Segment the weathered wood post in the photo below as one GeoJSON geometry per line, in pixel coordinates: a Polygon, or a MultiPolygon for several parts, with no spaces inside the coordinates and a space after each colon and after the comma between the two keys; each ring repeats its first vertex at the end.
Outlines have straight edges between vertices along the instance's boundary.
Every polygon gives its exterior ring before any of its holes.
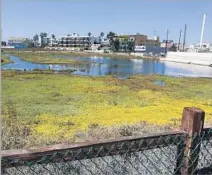
{"type": "Polygon", "coordinates": [[[178,157],[176,169],[177,169],[176,174],[188,175],[189,174],[196,174],[196,170],[198,162],[199,155],[201,143],[200,135],[204,125],[205,112],[203,110],[193,107],[185,107],[183,111],[183,113],[181,125],[181,131],[185,133],[186,135],[186,139],[185,144],[182,144],[178,146],[178,157]]]}

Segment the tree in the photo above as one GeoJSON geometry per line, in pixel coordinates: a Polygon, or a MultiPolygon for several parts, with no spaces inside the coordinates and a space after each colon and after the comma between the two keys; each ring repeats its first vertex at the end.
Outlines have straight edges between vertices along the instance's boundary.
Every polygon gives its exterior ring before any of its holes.
{"type": "Polygon", "coordinates": [[[33,42],[31,42],[28,44],[28,48],[32,48],[36,46],[35,45],[33,42]]]}
{"type": "Polygon", "coordinates": [[[101,32],[99,38],[99,42],[101,43],[103,39],[104,34],[105,33],[101,32]]]}
{"type": "Polygon", "coordinates": [[[39,36],[42,38],[44,37],[44,33],[42,31],[39,36]]]}
{"type": "Polygon", "coordinates": [[[120,43],[118,38],[116,38],[114,42],[114,45],[115,51],[119,51],[120,43]]]}
{"type": "Polygon", "coordinates": [[[23,43],[26,47],[30,48],[34,47],[34,43],[32,39],[28,39],[27,37],[26,41],[25,39],[23,43]]]}
{"type": "Polygon", "coordinates": [[[43,32],[45,33],[41,32],[40,34],[41,40],[41,47],[45,47],[44,39],[42,38],[47,37],[47,33],[43,32]]]}
{"type": "Polygon", "coordinates": [[[109,39],[109,40],[115,37],[116,35],[114,32],[110,31],[107,35],[107,39],[109,39]]]}
{"type": "MultiPolygon", "coordinates": [[[[116,37],[116,33],[115,33],[111,31],[107,34],[107,39],[108,39],[113,50],[116,50],[115,46],[115,40],[116,42],[116,44],[119,43],[119,41],[116,41],[118,39],[114,38],[116,37]]],[[[119,44],[118,44],[118,45],[119,45],[119,44]]]]}
{"type": "Polygon", "coordinates": [[[129,51],[130,52],[134,51],[135,43],[135,39],[133,38],[129,38],[127,42],[127,47],[129,51]]]}
{"type": "Polygon", "coordinates": [[[89,39],[88,38],[89,42],[89,45],[91,45],[91,39],[90,38],[92,34],[91,33],[91,32],[88,33],[89,39]]]}
{"type": "Polygon", "coordinates": [[[39,40],[39,36],[37,34],[35,35],[34,35],[33,39],[34,41],[38,41],[39,40]]]}
{"type": "Polygon", "coordinates": [[[130,52],[134,51],[135,43],[135,41],[130,39],[128,42],[128,48],[129,52],[130,52]]]}
{"type": "Polygon", "coordinates": [[[36,33],[33,37],[33,44],[34,46],[33,47],[37,46],[37,44],[39,40],[39,35],[37,34],[36,33]]]}
{"type": "Polygon", "coordinates": [[[6,46],[6,42],[4,41],[2,41],[1,44],[1,46],[6,46]]]}
{"type": "Polygon", "coordinates": [[[128,36],[120,36],[119,38],[121,42],[122,49],[126,50],[124,51],[127,52],[129,40],[128,36]]]}
{"type": "Polygon", "coordinates": [[[102,31],[100,34],[101,38],[103,38],[104,34],[102,31]]]}
{"type": "Polygon", "coordinates": [[[41,43],[41,47],[43,47],[43,43],[44,33],[42,32],[40,33],[41,43]]]}
{"type": "Polygon", "coordinates": [[[55,35],[53,34],[51,35],[52,39],[55,39],[55,35]]]}
{"type": "Polygon", "coordinates": [[[43,36],[46,37],[47,37],[47,33],[43,33],[43,36]]]}

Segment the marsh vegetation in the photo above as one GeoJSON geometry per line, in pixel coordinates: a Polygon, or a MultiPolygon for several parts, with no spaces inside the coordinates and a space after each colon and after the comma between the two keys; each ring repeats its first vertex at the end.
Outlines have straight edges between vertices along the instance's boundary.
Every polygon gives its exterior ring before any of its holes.
{"type": "Polygon", "coordinates": [[[182,109],[186,106],[193,106],[201,108],[206,111],[206,125],[212,124],[212,80],[208,78],[176,78],[172,77],[155,75],[147,76],[136,76],[123,80],[116,79],[111,76],[99,77],[82,77],[69,74],[54,74],[50,71],[32,71],[28,72],[14,71],[2,71],[2,148],[7,149],[46,145],[65,142],[72,142],[98,139],[111,138],[129,135],[137,135],[149,132],[155,132],[161,130],[169,130],[177,128],[179,125],[182,113],[182,109]],[[156,81],[163,81],[166,86],[160,86],[154,83],[156,81]]]}

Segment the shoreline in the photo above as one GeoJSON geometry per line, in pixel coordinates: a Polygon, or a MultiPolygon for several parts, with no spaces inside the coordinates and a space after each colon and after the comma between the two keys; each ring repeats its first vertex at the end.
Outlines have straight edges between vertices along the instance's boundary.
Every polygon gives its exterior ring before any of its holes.
{"type": "Polygon", "coordinates": [[[60,55],[80,56],[86,56],[84,57],[94,56],[98,56],[114,58],[119,59],[144,59],[159,60],[159,57],[139,56],[131,55],[128,53],[118,52],[117,54],[116,52],[112,53],[106,53],[88,52],[84,52],[68,51],[64,51],[46,50],[35,50],[37,51],[30,50],[32,51],[27,50],[19,51],[12,50],[10,51],[5,51],[4,53],[8,54],[27,53],[46,53],[60,55]]]}
{"type": "MultiPolygon", "coordinates": [[[[9,52],[10,54],[18,56],[17,53],[34,53],[34,54],[38,53],[55,54],[59,56],[59,55],[74,56],[78,56],[89,57],[93,56],[108,57],[114,59],[124,59],[128,60],[132,59],[145,60],[151,60],[167,62],[172,62],[186,64],[190,64],[195,65],[212,67],[212,64],[209,64],[202,62],[202,64],[200,59],[200,63],[196,63],[191,61],[186,58],[184,59],[186,60],[178,60],[170,58],[158,57],[139,56],[132,55],[128,53],[115,53],[117,52],[111,53],[103,53],[89,52],[85,52],[67,51],[60,51],[46,50],[38,51],[40,50],[32,51],[28,51],[24,50],[22,51],[10,51],[12,52],[6,51],[7,54],[9,52]]],[[[77,61],[69,62],[68,61],[66,62],[65,60],[57,62],[50,62],[52,61],[47,62],[31,61],[23,59],[20,56],[20,59],[26,61],[38,64],[40,63],[41,64],[86,64],[86,62],[85,61],[81,62],[77,61]]],[[[51,59],[53,59],[52,57],[51,59]]]]}
{"type": "MultiPolygon", "coordinates": [[[[72,60],[68,60],[68,58],[66,62],[66,60],[60,60],[60,63],[59,61],[57,62],[58,61],[53,62],[49,60],[49,61],[42,62],[38,60],[39,61],[34,60],[30,60],[26,59],[26,55],[22,55],[16,52],[17,53],[6,53],[11,55],[7,57],[14,56],[18,57],[21,61],[23,61],[35,64],[39,64],[50,65],[48,64],[56,65],[71,64],[69,65],[85,64],[89,64],[89,62],[85,61],[72,60]]],[[[53,58],[49,58],[50,59],[55,59],[53,58]]],[[[13,63],[12,61],[9,63],[13,63]]],[[[47,59],[48,59],[48,57],[46,57],[47,59]]],[[[44,55],[43,57],[45,57],[44,55]]]]}
{"type": "Polygon", "coordinates": [[[9,57],[10,56],[1,55],[1,65],[5,65],[8,64],[13,63],[12,59],[11,61],[9,57]]]}
{"type": "Polygon", "coordinates": [[[184,64],[188,64],[201,66],[212,67],[211,65],[198,63],[194,63],[187,61],[189,62],[185,61],[178,61],[169,59],[161,58],[158,60],[165,62],[171,62],[184,64]]]}
{"type": "Polygon", "coordinates": [[[212,64],[202,63],[196,63],[186,59],[182,61],[180,60],[170,59],[172,58],[156,57],[140,56],[131,55],[127,53],[103,53],[87,52],[75,52],[63,51],[60,53],[70,53],[75,56],[101,56],[113,58],[122,59],[134,59],[143,60],[147,59],[159,61],[176,62],[176,63],[189,64],[195,65],[206,66],[212,67],[212,64]]]}

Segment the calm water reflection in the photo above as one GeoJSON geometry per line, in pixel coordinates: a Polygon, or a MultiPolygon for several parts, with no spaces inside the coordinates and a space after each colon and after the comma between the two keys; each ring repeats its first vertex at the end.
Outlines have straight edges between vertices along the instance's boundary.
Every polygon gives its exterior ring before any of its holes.
{"type": "MultiPolygon", "coordinates": [[[[24,70],[42,69],[43,70],[47,69],[58,70],[74,70],[73,74],[89,76],[99,76],[112,75],[117,77],[121,79],[127,78],[133,75],[142,74],[150,75],[151,74],[155,74],[175,76],[201,77],[212,77],[212,69],[211,67],[195,65],[167,62],[158,61],[154,60],[145,60],[133,59],[127,60],[110,58],[106,57],[74,57],[77,60],[84,61],[88,61],[90,64],[85,63],[79,64],[37,64],[20,60],[18,57],[10,55],[10,58],[14,63],[2,65],[3,70],[7,69],[24,70]]],[[[64,56],[60,56],[60,58],[66,58],[68,59],[73,57],[64,56]]]]}

